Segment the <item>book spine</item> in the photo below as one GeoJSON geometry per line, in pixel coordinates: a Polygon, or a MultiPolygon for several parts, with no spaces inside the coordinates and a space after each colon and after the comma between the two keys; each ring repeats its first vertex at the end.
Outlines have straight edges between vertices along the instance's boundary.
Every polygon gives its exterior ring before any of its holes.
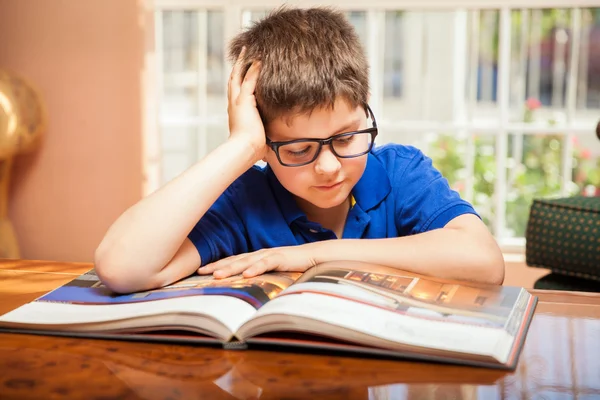
{"type": "Polygon", "coordinates": [[[227,342],[223,343],[223,348],[226,350],[246,350],[248,347],[246,343],[241,341],[230,341],[232,342],[227,342]]]}

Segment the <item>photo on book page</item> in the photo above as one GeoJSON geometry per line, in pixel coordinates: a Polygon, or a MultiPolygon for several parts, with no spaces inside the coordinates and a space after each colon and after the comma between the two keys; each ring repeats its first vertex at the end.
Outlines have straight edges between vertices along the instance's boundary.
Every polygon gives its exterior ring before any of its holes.
{"type": "Polygon", "coordinates": [[[466,283],[454,283],[408,275],[366,272],[344,269],[321,269],[312,274],[305,274],[301,279],[279,296],[310,292],[338,297],[374,306],[410,316],[453,322],[502,328],[506,326],[511,312],[521,293],[521,289],[514,287],[483,287],[466,283]]]}
{"type": "Polygon", "coordinates": [[[289,286],[299,277],[302,273],[271,273],[251,278],[244,278],[240,275],[216,280],[211,276],[193,275],[163,288],[129,294],[116,294],[105,287],[99,279],[94,270],[91,270],[63,286],[41,297],[36,301],[55,302],[61,302],[75,304],[118,304],[142,302],[173,298],[203,295],[223,295],[238,298],[245,301],[257,309],[289,286]]]}

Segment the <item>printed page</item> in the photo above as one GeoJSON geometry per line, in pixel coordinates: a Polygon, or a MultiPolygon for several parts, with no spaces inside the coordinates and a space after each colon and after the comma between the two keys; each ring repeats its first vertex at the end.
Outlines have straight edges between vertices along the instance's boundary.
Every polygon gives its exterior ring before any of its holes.
{"type": "Polygon", "coordinates": [[[353,270],[345,268],[319,268],[306,274],[292,286],[283,292],[280,296],[303,292],[320,293],[362,302],[399,313],[475,325],[503,328],[507,325],[509,317],[522,291],[521,288],[460,283],[436,279],[389,269],[385,273],[379,272],[353,270]]]}
{"type": "Polygon", "coordinates": [[[395,270],[386,269],[386,273],[367,272],[340,268],[328,268],[323,267],[313,269],[258,312],[251,322],[241,328],[240,335],[256,335],[255,329],[261,330],[260,325],[269,322],[271,330],[276,326],[275,317],[263,318],[269,315],[294,316],[320,321],[399,343],[436,349],[477,354],[501,354],[504,359],[509,353],[516,333],[515,326],[516,321],[513,311],[517,303],[523,303],[523,292],[520,288],[461,284],[432,279],[395,270]]]}
{"type": "MultiPolygon", "coordinates": [[[[181,320],[189,324],[193,315],[203,315],[226,326],[229,331],[233,332],[254,314],[256,310],[294,282],[302,274],[298,273],[273,273],[247,279],[239,276],[216,280],[209,276],[193,275],[171,285],[158,289],[130,294],[116,294],[112,292],[101,283],[93,269],[65,285],[39,298],[35,301],[0,317],[0,326],[4,322],[43,325],[97,324],[108,321],[136,319],[158,315],[173,315],[171,319],[161,318],[162,324],[168,320],[171,326],[178,326],[181,320]]],[[[143,324],[149,324],[150,318],[145,318],[143,324]]]]}
{"type": "Polygon", "coordinates": [[[489,327],[474,327],[466,325],[449,323],[425,318],[416,318],[392,312],[382,308],[376,308],[361,302],[351,302],[344,298],[314,293],[298,293],[280,297],[261,308],[255,316],[238,330],[238,337],[246,338],[265,333],[281,331],[290,331],[328,337],[372,347],[400,351],[406,350],[408,345],[416,352],[426,354],[432,350],[477,355],[496,358],[496,348],[505,336],[503,331],[489,327]]]}

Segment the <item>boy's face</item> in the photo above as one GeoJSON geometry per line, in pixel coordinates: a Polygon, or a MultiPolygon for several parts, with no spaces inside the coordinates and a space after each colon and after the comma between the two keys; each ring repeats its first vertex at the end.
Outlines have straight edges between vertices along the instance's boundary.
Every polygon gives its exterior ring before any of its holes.
{"type": "MultiPolygon", "coordinates": [[[[274,151],[270,148],[267,153],[266,159],[281,184],[289,191],[298,198],[301,208],[314,206],[323,209],[333,208],[346,201],[352,190],[361,177],[366,167],[367,155],[351,158],[338,158],[332,153],[330,145],[323,145],[316,161],[302,166],[290,167],[281,165],[274,151]]],[[[326,139],[336,134],[356,131],[367,128],[367,120],[364,107],[352,107],[343,99],[338,99],[332,108],[327,107],[314,109],[311,113],[302,114],[294,116],[289,121],[285,116],[277,118],[269,123],[266,128],[268,138],[274,142],[286,141],[300,139],[326,139]]]]}

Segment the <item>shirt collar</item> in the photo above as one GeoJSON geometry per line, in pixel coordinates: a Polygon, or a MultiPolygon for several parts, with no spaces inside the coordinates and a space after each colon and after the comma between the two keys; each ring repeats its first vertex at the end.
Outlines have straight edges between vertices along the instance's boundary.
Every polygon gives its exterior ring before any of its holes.
{"type": "Polygon", "coordinates": [[[352,192],[359,206],[365,211],[372,209],[381,203],[391,191],[391,184],[386,170],[382,163],[372,153],[368,153],[367,165],[361,178],[355,186],[352,192]]]}

